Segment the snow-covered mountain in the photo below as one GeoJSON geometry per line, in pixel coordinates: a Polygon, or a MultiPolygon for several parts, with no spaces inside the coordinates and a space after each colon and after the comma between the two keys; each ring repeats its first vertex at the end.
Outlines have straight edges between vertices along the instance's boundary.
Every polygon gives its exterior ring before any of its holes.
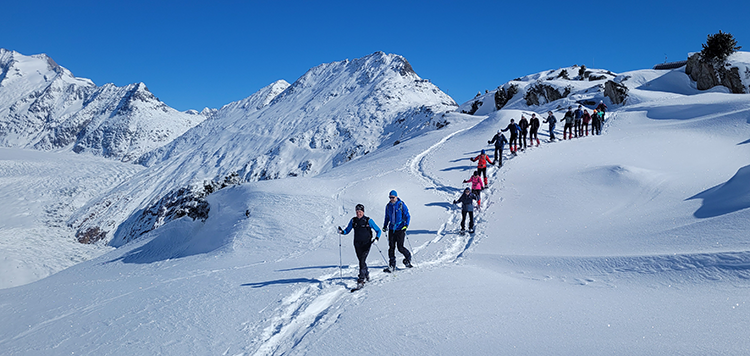
{"type": "Polygon", "coordinates": [[[201,201],[207,193],[226,185],[225,181],[240,182],[317,175],[383,147],[388,147],[427,131],[441,128],[448,124],[443,113],[456,109],[456,103],[434,85],[416,74],[407,60],[400,56],[378,52],[362,58],[323,64],[311,69],[291,85],[281,81],[272,84],[247,99],[227,105],[206,120],[171,143],[144,156],[139,162],[151,167],[79,212],[70,222],[78,231],[78,236],[87,236],[94,240],[110,241],[117,246],[129,241],[175,217],[202,215],[192,210],[202,210],[205,205],[201,201]]]}
{"type": "MultiPolygon", "coordinates": [[[[610,105],[603,134],[551,142],[546,126],[539,131],[542,144],[510,156],[506,149],[503,167],[488,167],[489,186],[482,191],[482,207],[475,212],[476,234],[460,234],[461,209],[452,204],[466,185],[462,183],[477,166],[470,160],[481,150],[493,150],[483,141],[524,113],[556,110],[582,99],[563,98],[540,105],[519,103],[485,114],[445,113],[446,127],[425,130],[394,146],[387,141],[372,152],[318,173],[293,178],[252,181],[226,187],[203,198],[211,212],[203,219],[177,218],[96,259],[84,262],[37,282],[0,291],[0,350],[7,355],[131,355],[135,354],[310,355],[340,355],[355,352],[368,355],[581,355],[742,355],[750,353],[750,300],[750,255],[747,238],[750,227],[750,94],[732,94],[721,88],[700,92],[683,69],[661,70],[642,69],[607,78],[627,87],[628,99],[622,104],[610,105]],[[336,226],[345,226],[354,214],[354,204],[365,204],[365,214],[381,225],[388,192],[394,188],[411,212],[406,245],[413,253],[414,268],[405,269],[397,252],[399,270],[392,274],[382,272],[387,248],[385,236],[374,243],[367,260],[371,280],[361,291],[349,293],[359,269],[350,235],[336,235],[336,226]]],[[[202,154],[190,148],[140,171],[166,185],[159,175],[180,178],[180,168],[203,171],[208,178],[217,174],[217,166],[239,155],[232,151],[241,135],[225,135],[225,159],[213,157],[214,143],[197,138],[207,149],[200,166],[182,156],[202,154]]],[[[157,198],[180,200],[141,175],[136,179],[157,198]]],[[[20,172],[28,168],[22,163],[0,166],[20,172]]],[[[3,198],[14,197],[15,189],[2,189],[3,198]]],[[[118,163],[108,175],[119,174],[123,165],[118,163]]],[[[18,247],[22,254],[28,247],[19,238],[18,247]]],[[[599,90],[584,101],[603,97],[599,90]]],[[[248,117],[273,108],[272,103],[248,117]]],[[[39,166],[56,167],[40,160],[39,166]]]]}
{"type": "Polygon", "coordinates": [[[205,119],[205,114],[194,111],[180,112],[166,105],[153,95],[142,82],[121,87],[109,84],[99,87],[89,80],[78,78],[44,54],[28,56],[0,48],[0,145],[7,147],[20,147],[47,150],[67,148],[79,153],[87,153],[123,161],[134,161],[143,154],[170,142],[205,119]]]}

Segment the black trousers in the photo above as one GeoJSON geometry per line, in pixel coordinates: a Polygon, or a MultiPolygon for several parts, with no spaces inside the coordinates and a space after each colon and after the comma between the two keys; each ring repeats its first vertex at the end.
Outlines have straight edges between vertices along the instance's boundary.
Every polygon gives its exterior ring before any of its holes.
{"type": "Polygon", "coordinates": [[[473,230],[474,226],[474,216],[473,211],[470,211],[462,210],[462,214],[461,229],[464,230],[465,226],[465,222],[467,214],[468,214],[470,219],[469,222],[469,230],[473,230]]]}
{"type": "Polygon", "coordinates": [[[368,240],[354,240],[354,244],[355,250],[359,263],[359,269],[358,282],[363,282],[369,279],[369,273],[368,268],[366,262],[371,246],[372,242],[368,240]]]}
{"type": "Polygon", "coordinates": [[[494,156],[495,164],[499,165],[497,166],[502,166],[502,148],[497,146],[495,148],[494,156]]]}
{"type": "Polygon", "coordinates": [[[411,254],[408,249],[404,248],[405,234],[406,232],[403,230],[398,230],[394,231],[389,229],[389,233],[388,237],[389,247],[388,253],[389,257],[389,266],[394,267],[396,264],[395,249],[396,251],[396,247],[400,253],[404,255],[406,261],[411,261],[411,254]]]}

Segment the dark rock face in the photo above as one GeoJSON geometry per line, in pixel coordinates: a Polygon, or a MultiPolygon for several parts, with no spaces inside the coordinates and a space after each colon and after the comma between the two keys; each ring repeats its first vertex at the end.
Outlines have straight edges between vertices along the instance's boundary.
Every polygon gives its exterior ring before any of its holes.
{"type": "Polygon", "coordinates": [[[494,97],[496,110],[499,110],[507,104],[507,102],[511,100],[514,95],[518,93],[518,86],[514,84],[509,86],[507,90],[504,88],[499,88],[496,92],[494,97]]]}
{"type": "Polygon", "coordinates": [[[566,87],[562,93],[553,86],[541,83],[537,83],[528,87],[524,100],[526,100],[526,104],[530,106],[535,105],[537,106],[558,100],[567,97],[571,92],[571,87],[566,87]]]}
{"type": "Polygon", "coordinates": [[[613,103],[618,105],[624,103],[628,96],[628,88],[624,85],[610,80],[605,83],[604,95],[609,98],[613,103]]]}
{"type": "Polygon", "coordinates": [[[742,94],[746,92],[740,77],[739,68],[729,66],[729,69],[723,62],[711,61],[707,61],[701,58],[700,54],[696,53],[690,57],[687,62],[685,72],[697,85],[697,89],[702,90],[710,89],[718,85],[722,85],[730,89],[732,93],[742,94]]]}

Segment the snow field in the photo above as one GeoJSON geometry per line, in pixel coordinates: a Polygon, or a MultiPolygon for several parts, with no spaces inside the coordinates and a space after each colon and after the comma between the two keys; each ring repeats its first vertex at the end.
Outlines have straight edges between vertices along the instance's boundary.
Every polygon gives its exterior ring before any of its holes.
{"type": "MultiPolygon", "coordinates": [[[[632,97],[641,101],[609,113],[604,135],[549,143],[505,158],[503,168],[489,167],[490,186],[483,191],[475,236],[456,234],[461,210],[452,203],[477,165],[469,160],[483,148],[492,156],[487,140],[522,111],[508,109],[485,116],[448,115],[449,126],[420,135],[398,145],[377,150],[319,176],[249,183],[209,195],[211,214],[205,224],[182,218],[92,261],[81,263],[37,282],[0,291],[0,349],[9,354],[120,354],[339,355],[355,351],[365,354],[519,354],[743,354],[749,352],[747,295],[750,261],[746,232],[750,227],[746,170],[750,133],[747,96],[709,93],[685,96],[681,86],[666,93],[631,88],[632,97]],[[365,204],[365,214],[381,225],[389,190],[396,189],[413,214],[408,235],[416,267],[387,274],[377,248],[370,251],[371,282],[357,293],[349,293],[358,269],[350,235],[340,237],[334,232],[353,216],[355,203],[365,204]],[[345,266],[339,272],[339,250],[345,266]]],[[[385,255],[387,249],[384,237],[378,244],[385,255]]]]}

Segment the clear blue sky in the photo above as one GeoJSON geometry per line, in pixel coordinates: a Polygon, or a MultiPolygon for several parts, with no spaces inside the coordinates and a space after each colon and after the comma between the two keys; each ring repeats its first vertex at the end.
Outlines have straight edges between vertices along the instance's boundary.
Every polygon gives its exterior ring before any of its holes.
{"type": "Polygon", "coordinates": [[[690,1],[576,1],[566,5],[557,1],[361,1],[141,1],[43,1],[5,1],[1,9],[0,46],[27,55],[45,53],[79,77],[91,78],[98,86],[110,82],[120,86],[143,81],[162,101],[179,110],[215,108],[246,97],[277,79],[293,81],[318,64],[361,57],[377,51],[404,55],[419,75],[432,81],[461,104],[481,90],[492,89],[516,77],[575,64],[620,72],[651,67],[660,62],[685,59],[688,52],[699,51],[707,36],[721,30],[732,34],[744,50],[750,51],[750,27],[747,23],[750,1],[729,0],[720,2],[690,1]]]}

